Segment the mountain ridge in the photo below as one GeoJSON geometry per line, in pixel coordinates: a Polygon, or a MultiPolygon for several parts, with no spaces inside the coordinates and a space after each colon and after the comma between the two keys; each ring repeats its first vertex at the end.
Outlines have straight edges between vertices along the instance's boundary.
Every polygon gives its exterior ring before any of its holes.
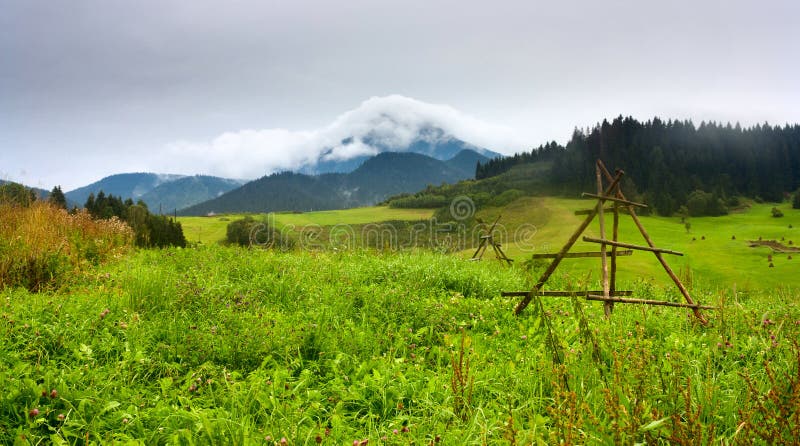
{"type": "Polygon", "coordinates": [[[120,197],[124,199],[130,198],[136,201],[143,195],[157,186],[166,182],[176,180],[184,177],[184,175],[170,174],[160,174],[148,172],[133,172],[109,175],[87,185],[65,192],[66,199],[82,204],[85,203],[90,194],[98,194],[101,190],[107,195],[112,195],[120,197]]]}
{"type": "Polygon", "coordinates": [[[224,194],[219,197],[179,211],[179,215],[205,215],[213,213],[300,211],[340,209],[375,204],[392,195],[405,192],[412,192],[432,184],[440,184],[444,182],[454,182],[474,176],[474,165],[469,169],[465,169],[460,161],[463,158],[489,160],[476,152],[464,154],[453,163],[436,159],[429,156],[411,152],[384,152],[371,157],[350,173],[326,173],[317,175],[289,172],[283,172],[262,177],[224,194]]]}

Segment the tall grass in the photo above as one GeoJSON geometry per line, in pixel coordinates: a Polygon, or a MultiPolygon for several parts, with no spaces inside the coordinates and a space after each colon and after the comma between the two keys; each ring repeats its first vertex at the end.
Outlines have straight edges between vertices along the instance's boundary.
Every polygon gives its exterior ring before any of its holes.
{"type": "Polygon", "coordinates": [[[88,265],[97,264],[112,258],[119,258],[130,249],[134,235],[127,225],[117,219],[103,220],[94,220],[84,210],[71,214],[64,210],[43,201],[37,201],[28,206],[9,204],[0,204],[0,288],[21,286],[34,291],[57,287],[73,273],[80,271],[88,265]]]}
{"type": "MultiPolygon", "coordinates": [[[[19,289],[0,291],[0,405],[0,443],[60,443],[223,444],[298,444],[380,444],[693,444],[768,443],[795,438],[798,415],[800,311],[794,293],[735,295],[694,290],[701,302],[724,306],[723,312],[708,312],[709,326],[698,325],[689,311],[618,304],[611,320],[604,319],[602,307],[579,299],[547,298],[518,317],[512,315],[516,300],[499,297],[500,291],[530,288],[531,273],[494,262],[469,262],[425,251],[413,253],[327,252],[285,253],[224,247],[140,251],[122,261],[90,268],[81,285],[43,294],[19,289]]],[[[637,295],[668,299],[670,291],[645,283],[630,285],[637,295]]],[[[552,286],[561,289],[594,287],[598,284],[555,275],[552,286]]]]}

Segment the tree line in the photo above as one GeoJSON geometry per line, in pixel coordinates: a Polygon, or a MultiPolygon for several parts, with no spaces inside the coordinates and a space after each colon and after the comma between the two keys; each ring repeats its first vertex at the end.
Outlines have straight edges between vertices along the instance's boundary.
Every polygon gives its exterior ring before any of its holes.
{"type": "Polygon", "coordinates": [[[116,217],[125,222],[133,229],[135,236],[135,245],[141,247],[156,247],[177,246],[184,247],[187,243],[183,233],[181,224],[171,217],[150,213],[145,203],[140,200],[135,203],[129,198],[125,200],[110,194],[106,195],[103,191],[99,191],[97,195],[90,194],[84,206],[89,213],[95,218],[106,219],[116,217]]]}
{"type": "MultiPolygon", "coordinates": [[[[121,198],[99,191],[97,195],[90,194],[84,207],[94,219],[108,219],[115,217],[128,224],[134,230],[136,246],[147,247],[186,246],[186,240],[183,233],[181,224],[168,216],[158,215],[150,213],[145,203],[141,200],[135,203],[130,198],[125,200],[121,198]]],[[[34,190],[18,183],[8,182],[0,185],[0,204],[28,207],[37,200],[43,200],[34,190]]],[[[56,207],[66,210],[68,206],[66,198],[60,186],[55,186],[44,200],[56,207]]],[[[77,208],[73,208],[71,212],[77,212],[77,208]]]]}
{"type": "Polygon", "coordinates": [[[564,147],[553,141],[527,152],[517,153],[510,156],[499,157],[488,160],[484,163],[478,162],[476,168],[475,179],[478,180],[496,176],[509,170],[516,165],[539,162],[540,161],[551,161],[563,153],[564,147]]]}
{"type": "Polygon", "coordinates": [[[594,161],[599,158],[610,168],[621,168],[627,173],[624,186],[627,194],[644,201],[662,215],[671,215],[684,209],[696,215],[718,215],[726,213],[728,207],[737,205],[739,196],[778,203],[800,187],[800,125],[772,126],[766,123],[747,128],[737,125],[702,122],[698,127],[690,121],[652,119],[645,122],[621,116],[610,122],[606,120],[590,129],[576,129],[566,146],[550,143],[526,153],[491,160],[476,167],[476,177],[485,178],[498,175],[519,164],[541,161],[552,162],[549,181],[563,193],[570,194],[593,190],[595,186],[594,161]]]}

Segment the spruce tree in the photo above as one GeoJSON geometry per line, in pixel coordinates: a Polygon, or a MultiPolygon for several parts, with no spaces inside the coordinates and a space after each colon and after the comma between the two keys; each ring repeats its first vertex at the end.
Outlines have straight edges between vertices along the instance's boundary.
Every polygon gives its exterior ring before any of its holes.
{"type": "Polygon", "coordinates": [[[66,198],[59,184],[53,188],[47,200],[52,204],[63,209],[67,209],[67,203],[66,198]]]}

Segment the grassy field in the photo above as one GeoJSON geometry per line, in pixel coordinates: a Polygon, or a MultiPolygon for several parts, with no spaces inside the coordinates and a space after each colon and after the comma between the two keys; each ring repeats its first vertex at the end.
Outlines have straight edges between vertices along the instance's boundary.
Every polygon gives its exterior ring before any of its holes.
{"type": "MultiPolygon", "coordinates": [[[[275,222],[275,226],[280,230],[289,224],[299,228],[310,225],[330,226],[337,225],[353,225],[394,220],[424,220],[430,218],[433,214],[433,210],[427,209],[395,209],[383,206],[378,206],[343,210],[308,212],[304,213],[273,213],[268,216],[264,214],[253,216],[257,218],[267,218],[275,222]]],[[[205,217],[179,217],[187,240],[191,242],[201,242],[205,244],[215,244],[225,240],[227,224],[236,219],[244,217],[244,215],[234,214],[228,215],[205,217]]]]}
{"type": "MultiPolygon", "coordinates": [[[[116,227],[69,233],[77,267],[49,268],[62,274],[35,292],[8,285],[0,294],[0,444],[247,444],[416,445],[512,444],[795,444],[800,435],[800,316],[796,260],[774,252],[770,269],[767,248],[750,248],[747,240],[777,240],[795,247],[799,212],[782,205],[785,218],[771,218],[771,205],[756,205],[725,217],[690,219],[690,231],[676,218],[643,217],[644,224],[658,245],[687,253],[670,259],[698,301],[718,308],[705,313],[709,325],[701,325],[687,309],[617,305],[611,319],[604,319],[602,305],[575,298],[537,298],[520,317],[512,314],[518,298],[500,298],[501,290],[529,290],[545,264],[524,262],[531,252],[556,251],[580,221],[572,211],[586,207],[586,201],[525,197],[502,208],[481,209],[476,216],[487,221],[502,213],[508,240],[504,247],[518,261],[510,268],[496,261],[469,262],[470,249],[454,253],[439,249],[294,249],[287,251],[238,248],[205,243],[186,249],[119,251],[99,258],[95,238],[116,227]]],[[[431,211],[367,208],[347,211],[276,215],[276,226],[363,224],[375,221],[433,219],[431,211]]],[[[639,298],[676,299],[676,294],[650,254],[621,258],[621,284],[639,298]]],[[[597,288],[598,261],[566,261],[547,285],[551,290],[597,288]]],[[[6,230],[19,242],[2,249],[1,256],[45,258],[47,243],[36,245],[44,226],[13,223],[8,217],[6,230]]],[[[183,220],[215,241],[235,216],[183,220]]],[[[622,241],[642,243],[627,216],[623,216],[622,241]]],[[[47,209],[33,208],[26,215],[36,216],[47,209]]],[[[582,243],[576,250],[597,249],[582,243]]]]}
{"type": "MultiPolygon", "coordinates": [[[[529,272],[491,262],[468,262],[455,256],[427,252],[280,252],[209,246],[187,249],[139,251],[111,264],[90,268],[64,288],[44,294],[9,288],[0,292],[0,442],[4,444],[386,444],[702,444],[757,443],[790,444],[798,438],[800,422],[800,311],[797,294],[780,289],[743,295],[725,291],[695,289],[699,299],[723,309],[708,313],[709,326],[701,326],[683,309],[618,305],[611,320],[603,319],[601,305],[566,299],[537,300],[520,318],[511,312],[516,300],[498,297],[501,290],[530,287],[529,272]]],[[[556,275],[553,287],[584,287],[568,276],[556,275]]],[[[643,282],[635,290],[664,297],[667,291],[643,282]]]]}
{"type": "MultiPolygon", "coordinates": [[[[657,246],[682,252],[685,256],[666,256],[670,265],[688,285],[709,289],[734,289],[744,291],[790,286],[798,283],[796,278],[800,272],[800,253],[773,253],[769,247],[750,248],[751,240],[775,240],[789,247],[798,247],[800,243],[800,211],[792,209],[788,203],[778,205],[785,215],[781,218],[770,217],[773,204],[752,204],[745,209],[722,217],[688,218],[690,229],[677,217],[641,217],[645,227],[657,246]]],[[[584,218],[573,214],[575,210],[586,209],[593,201],[572,199],[524,197],[504,207],[480,209],[475,216],[492,222],[498,215],[502,215],[497,235],[508,255],[523,263],[532,253],[557,252],[584,218]]],[[[269,214],[277,229],[287,228],[296,233],[304,228],[321,226],[329,228],[335,225],[362,225],[366,223],[396,220],[414,221],[431,219],[434,211],[425,209],[393,209],[385,207],[372,207],[335,211],[328,211],[293,214],[269,214]]],[[[672,283],[652,254],[636,251],[633,256],[619,258],[619,283],[625,287],[642,280],[663,286],[672,283]]],[[[242,215],[209,217],[180,217],[187,239],[208,244],[224,240],[226,224],[242,215]]],[[[595,259],[564,260],[560,270],[574,279],[585,281],[588,273],[595,283],[599,280],[599,261],[595,259]]],[[[636,244],[646,244],[629,216],[621,215],[620,240],[636,244]]],[[[579,241],[573,251],[597,251],[598,245],[579,241]]],[[[589,236],[598,237],[599,227],[596,220],[585,233],[589,236]]],[[[474,251],[474,246],[460,252],[461,257],[470,257],[474,251]]]]}
{"type": "MultiPolygon", "coordinates": [[[[687,218],[690,225],[689,231],[678,217],[640,217],[656,246],[683,252],[684,256],[666,256],[670,265],[686,282],[707,289],[736,289],[740,290],[769,289],[799,285],[797,278],[800,273],[800,254],[773,253],[768,247],[750,248],[750,240],[775,240],[789,247],[800,246],[800,211],[792,209],[788,202],[777,206],[785,213],[783,218],[774,218],[770,215],[773,204],[753,204],[745,210],[721,217],[687,218]]],[[[575,210],[587,209],[593,201],[530,197],[521,199],[504,208],[491,208],[477,212],[485,220],[493,220],[498,215],[502,215],[501,223],[505,223],[507,236],[506,252],[513,258],[524,259],[534,252],[557,252],[585,217],[573,215],[575,210]],[[536,230],[525,244],[514,241],[514,231],[524,223],[534,224],[536,230]]],[[[619,258],[620,279],[623,283],[644,280],[667,285],[670,280],[652,254],[644,252],[635,252],[633,256],[619,258]]],[[[590,270],[595,281],[599,279],[599,259],[571,259],[563,261],[561,269],[578,279],[584,280],[590,270]]],[[[620,241],[642,245],[646,244],[629,215],[620,215],[620,241]]],[[[598,245],[579,241],[572,251],[598,251],[598,245]]],[[[595,220],[584,235],[599,238],[599,225],[595,220]]],[[[607,219],[607,234],[610,234],[611,218],[607,219]]],[[[464,255],[473,253],[467,249],[464,255]]]]}

